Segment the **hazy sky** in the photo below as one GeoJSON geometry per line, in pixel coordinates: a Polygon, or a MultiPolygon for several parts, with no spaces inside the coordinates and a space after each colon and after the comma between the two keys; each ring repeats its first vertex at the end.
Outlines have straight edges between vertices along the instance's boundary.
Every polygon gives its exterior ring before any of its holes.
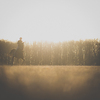
{"type": "Polygon", "coordinates": [[[23,37],[23,40],[26,41],[35,41],[40,40],[59,41],[73,40],[86,39],[95,39],[99,38],[100,40],[100,0],[0,0],[0,39],[4,39],[12,41],[16,41],[20,38],[18,37],[23,37]]]}

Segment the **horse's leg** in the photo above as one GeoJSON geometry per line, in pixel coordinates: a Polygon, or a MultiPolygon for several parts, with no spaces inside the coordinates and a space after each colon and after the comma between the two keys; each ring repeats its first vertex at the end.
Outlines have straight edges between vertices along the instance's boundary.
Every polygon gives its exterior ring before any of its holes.
{"type": "Polygon", "coordinates": [[[17,63],[19,66],[19,59],[17,57],[17,63]]]}
{"type": "Polygon", "coordinates": [[[11,64],[13,65],[14,60],[14,56],[13,55],[11,64]]]}
{"type": "Polygon", "coordinates": [[[23,62],[22,64],[24,64],[25,60],[26,59],[22,58],[23,62]]]}

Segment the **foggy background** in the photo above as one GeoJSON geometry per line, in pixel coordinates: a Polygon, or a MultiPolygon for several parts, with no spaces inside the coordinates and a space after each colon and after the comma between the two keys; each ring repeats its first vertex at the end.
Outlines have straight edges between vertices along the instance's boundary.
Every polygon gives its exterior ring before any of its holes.
{"type": "Polygon", "coordinates": [[[28,41],[28,42],[45,40],[57,42],[60,41],[73,40],[86,39],[90,39],[99,38],[100,40],[100,33],[99,35],[100,29],[100,5],[100,1],[98,0],[69,0],[41,0],[9,0],[11,1],[5,0],[0,0],[0,39],[3,39],[13,41],[17,41],[21,35],[22,38],[23,36],[23,41],[28,41]]]}

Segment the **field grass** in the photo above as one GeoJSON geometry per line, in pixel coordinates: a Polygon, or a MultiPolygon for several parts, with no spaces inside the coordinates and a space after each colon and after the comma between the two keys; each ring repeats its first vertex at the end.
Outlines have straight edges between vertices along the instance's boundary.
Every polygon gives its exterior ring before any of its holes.
{"type": "Polygon", "coordinates": [[[0,100],[100,100],[100,66],[8,66],[4,65],[6,66],[0,66],[0,100]]]}

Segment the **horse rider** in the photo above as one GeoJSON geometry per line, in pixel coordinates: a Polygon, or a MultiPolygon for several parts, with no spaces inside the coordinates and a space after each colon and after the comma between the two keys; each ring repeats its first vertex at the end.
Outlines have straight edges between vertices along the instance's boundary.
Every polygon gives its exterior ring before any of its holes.
{"type": "Polygon", "coordinates": [[[23,52],[24,42],[23,43],[22,38],[21,36],[17,43],[18,44],[17,49],[15,49],[11,50],[10,54],[12,54],[12,63],[13,65],[14,57],[18,58],[17,59],[17,60],[21,58],[24,60],[23,56],[23,52]]]}
{"type": "Polygon", "coordinates": [[[23,43],[22,38],[21,36],[17,43],[18,45],[18,46],[16,50],[17,51],[18,50],[19,51],[23,51],[23,43]]]}

